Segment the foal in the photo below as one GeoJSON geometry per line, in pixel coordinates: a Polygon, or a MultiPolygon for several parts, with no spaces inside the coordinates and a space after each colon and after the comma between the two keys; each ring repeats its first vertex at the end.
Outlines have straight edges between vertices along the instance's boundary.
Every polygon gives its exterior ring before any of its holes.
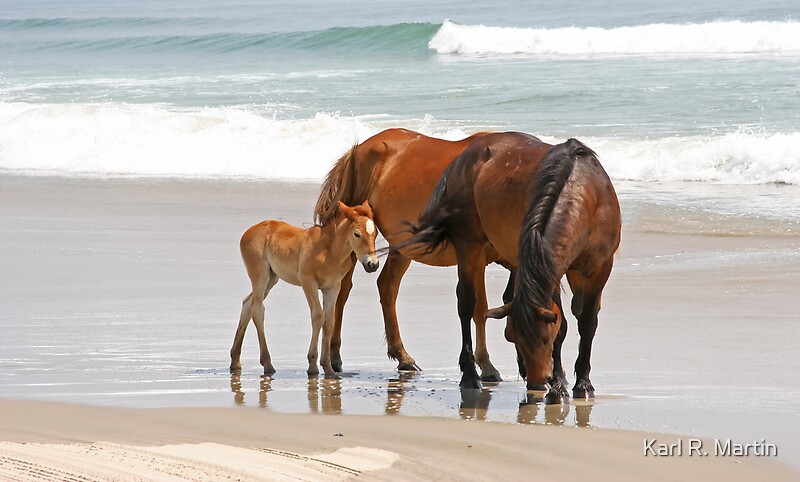
{"type": "Polygon", "coordinates": [[[244,300],[238,326],[231,350],[231,371],[237,372],[241,370],[240,358],[243,339],[248,323],[252,319],[257,331],[260,348],[260,362],[264,369],[264,375],[275,374],[264,333],[264,300],[279,279],[302,287],[311,312],[312,333],[308,356],[308,375],[319,375],[317,360],[320,328],[323,333],[320,363],[327,378],[338,378],[331,365],[330,349],[333,323],[333,314],[342,279],[352,267],[353,252],[368,273],[378,270],[379,263],[375,250],[376,229],[370,204],[366,201],[353,209],[340,202],[335,217],[324,225],[317,225],[304,229],[276,220],[264,221],[249,228],[243,235],[240,242],[241,253],[253,290],[244,300]],[[323,302],[321,307],[318,291],[322,291],[323,302]]]}

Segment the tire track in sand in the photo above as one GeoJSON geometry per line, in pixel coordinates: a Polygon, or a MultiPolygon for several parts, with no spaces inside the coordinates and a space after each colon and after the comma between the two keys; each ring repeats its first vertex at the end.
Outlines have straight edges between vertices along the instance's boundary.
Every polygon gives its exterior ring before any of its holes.
{"type": "Polygon", "coordinates": [[[79,482],[102,481],[137,481],[236,480],[245,481],[268,480],[341,480],[357,477],[365,471],[389,468],[400,456],[391,452],[360,447],[342,449],[330,454],[309,456],[267,448],[250,449],[211,443],[171,445],[146,447],[101,442],[89,444],[0,443],[0,481],[58,481],[79,482]]]}

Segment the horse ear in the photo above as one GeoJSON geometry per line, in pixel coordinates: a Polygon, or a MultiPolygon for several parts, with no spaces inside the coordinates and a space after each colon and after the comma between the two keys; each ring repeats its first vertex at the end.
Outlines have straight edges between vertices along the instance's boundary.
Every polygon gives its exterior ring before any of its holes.
{"type": "Polygon", "coordinates": [[[340,212],[349,219],[355,218],[354,217],[354,213],[352,209],[341,201],[338,201],[338,208],[339,212],[340,212]]]}
{"type": "Polygon", "coordinates": [[[368,200],[365,200],[361,205],[361,206],[370,218],[373,217],[373,211],[370,204],[368,200]]]}
{"type": "Polygon", "coordinates": [[[511,307],[511,302],[509,302],[500,307],[494,308],[486,312],[485,316],[486,318],[501,319],[507,317],[510,311],[511,307]]]}
{"type": "Polygon", "coordinates": [[[537,307],[535,309],[538,318],[543,321],[547,323],[556,323],[558,320],[558,315],[554,312],[545,308],[537,307]]]}

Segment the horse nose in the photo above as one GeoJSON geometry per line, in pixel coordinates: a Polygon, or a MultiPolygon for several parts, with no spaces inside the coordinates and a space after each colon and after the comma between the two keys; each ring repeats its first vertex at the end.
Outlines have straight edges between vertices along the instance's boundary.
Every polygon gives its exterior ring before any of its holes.
{"type": "Polygon", "coordinates": [[[362,263],[366,272],[371,273],[376,271],[379,267],[379,261],[376,259],[370,259],[366,258],[362,263]]]}

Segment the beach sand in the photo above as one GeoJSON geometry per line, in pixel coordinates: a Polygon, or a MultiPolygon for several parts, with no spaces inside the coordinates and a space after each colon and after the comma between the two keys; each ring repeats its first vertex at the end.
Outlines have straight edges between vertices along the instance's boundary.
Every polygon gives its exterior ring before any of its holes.
{"type": "MultiPolygon", "coordinates": [[[[238,255],[238,238],[247,227],[263,219],[282,218],[297,225],[309,221],[318,186],[311,183],[288,183],[56,178],[1,175],[0,180],[0,398],[0,479],[136,479],[337,479],[357,476],[380,479],[516,479],[540,476],[605,480],[796,480],[800,467],[799,416],[793,408],[800,397],[800,329],[792,300],[800,287],[800,238],[789,235],[708,236],[654,228],[651,220],[639,220],[635,202],[622,195],[625,226],[622,245],[604,300],[592,361],[592,379],[599,392],[595,403],[545,407],[515,374],[513,347],[502,339],[502,322],[489,326],[489,350],[506,381],[473,394],[457,390],[458,327],[455,319],[454,270],[413,265],[402,285],[398,310],[405,347],[425,370],[420,374],[399,376],[387,358],[374,277],[359,270],[345,319],[343,355],[347,374],[341,381],[308,380],[303,373],[310,326],[301,290],[280,284],[267,301],[267,335],[277,372],[273,380],[260,379],[254,333],[247,333],[240,377],[227,373],[228,353],[240,304],[249,287],[238,255]],[[713,441],[729,439],[742,444],[763,440],[778,447],[778,456],[715,457],[713,441]],[[656,438],[660,444],[683,440],[682,456],[644,457],[644,440],[656,438]],[[688,442],[702,438],[709,457],[688,456],[688,442]]],[[[491,306],[499,303],[506,271],[492,266],[487,273],[491,306]]],[[[578,342],[572,317],[563,362],[571,367],[578,342]]]]}
{"type": "Polygon", "coordinates": [[[256,409],[209,408],[131,409],[80,406],[39,402],[4,402],[2,406],[2,440],[0,444],[0,478],[26,477],[39,480],[69,480],[80,475],[94,480],[130,480],[137,477],[159,480],[218,480],[228,477],[238,480],[339,480],[361,476],[368,480],[521,480],[534,476],[567,480],[671,480],[796,480],[796,473],[764,459],[719,457],[642,457],[643,439],[657,436],[660,443],[675,443],[677,438],[619,430],[584,430],[502,424],[413,417],[325,416],[282,414],[256,409]]]}

